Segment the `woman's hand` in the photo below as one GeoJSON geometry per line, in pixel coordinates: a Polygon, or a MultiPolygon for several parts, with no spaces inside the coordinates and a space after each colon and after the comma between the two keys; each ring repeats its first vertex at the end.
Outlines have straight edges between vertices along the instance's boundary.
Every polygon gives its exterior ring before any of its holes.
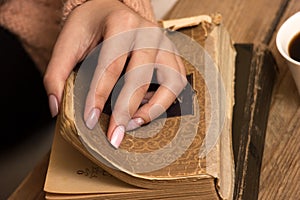
{"type": "Polygon", "coordinates": [[[97,122],[105,104],[112,90],[119,78],[124,68],[126,67],[126,73],[124,77],[124,86],[119,94],[114,107],[108,128],[107,135],[112,145],[118,148],[124,136],[126,130],[131,130],[151,121],[163,113],[174,101],[186,84],[185,70],[182,62],[179,56],[174,53],[175,49],[171,43],[162,33],[156,24],[145,19],[122,3],[116,0],[91,0],[74,9],[68,17],[55,45],[51,58],[44,77],[44,84],[49,97],[49,104],[52,115],[54,116],[58,114],[65,82],[73,69],[78,62],[83,60],[92,49],[101,42],[103,43],[100,53],[97,67],[95,71],[87,97],[84,114],[84,119],[88,128],[93,129],[97,122]],[[156,78],[160,86],[154,93],[146,93],[151,82],[154,69],[156,72],[156,78]]]}

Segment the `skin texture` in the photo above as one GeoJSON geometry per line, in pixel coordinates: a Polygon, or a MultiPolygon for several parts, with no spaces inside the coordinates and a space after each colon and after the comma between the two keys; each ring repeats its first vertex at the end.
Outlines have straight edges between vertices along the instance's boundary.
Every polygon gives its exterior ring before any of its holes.
{"type": "Polygon", "coordinates": [[[118,147],[124,135],[124,131],[136,128],[154,119],[164,112],[173,102],[186,84],[185,71],[181,58],[175,54],[176,50],[168,40],[162,33],[156,24],[147,20],[139,15],[122,3],[116,0],[91,0],[74,9],[69,15],[59,36],[56,43],[48,66],[44,78],[44,83],[49,99],[49,105],[53,117],[58,114],[65,82],[72,70],[79,61],[83,60],[90,51],[98,44],[103,41],[109,41],[104,43],[100,53],[98,63],[86,101],[84,117],[87,126],[92,130],[98,120],[105,103],[108,97],[125,66],[126,60],[130,59],[127,66],[124,85],[118,97],[111,117],[107,135],[113,146],[118,147]],[[146,93],[154,71],[156,69],[157,79],[160,86],[156,92],[146,93]],[[130,37],[123,40],[117,41],[111,43],[109,39],[127,31],[131,31],[130,37]],[[123,54],[114,59],[114,53],[119,49],[117,47],[128,48],[128,53],[123,54]],[[152,48],[142,48],[150,44],[152,48]]]}

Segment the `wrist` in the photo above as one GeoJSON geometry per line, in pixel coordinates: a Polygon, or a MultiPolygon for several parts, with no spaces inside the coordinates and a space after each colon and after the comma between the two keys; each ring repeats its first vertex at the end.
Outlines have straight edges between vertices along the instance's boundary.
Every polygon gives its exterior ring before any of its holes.
{"type": "Polygon", "coordinates": [[[156,23],[156,20],[154,14],[153,8],[151,2],[151,0],[119,0],[122,2],[133,10],[146,19],[152,22],[156,23]]]}
{"type": "MultiPolygon", "coordinates": [[[[123,3],[136,12],[143,17],[150,21],[155,22],[156,22],[154,15],[153,9],[150,0],[117,0],[123,3]]],[[[77,7],[90,0],[67,0],[63,8],[63,21],[65,21],[70,13],[77,7]]]]}
{"type": "Polygon", "coordinates": [[[64,5],[63,8],[63,12],[62,17],[64,22],[66,20],[68,16],[71,12],[72,11],[77,7],[81,5],[87,1],[89,0],[67,0],[64,5]]]}
{"type": "MultiPolygon", "coordinates": [[[[65,21],[71,12],[76,8],[89,1],[91,0],[67,0],[64,5],[63,8],[63,12],[62,17],[63,21],[65,21]]],[[[114,1],[118,1],[120,0],[116,0],[114,1]]],[[[109,0],[111,1],[113,0],[109,0]]],[[[123,2],[122,0],[121,2],[123,2]]]]}

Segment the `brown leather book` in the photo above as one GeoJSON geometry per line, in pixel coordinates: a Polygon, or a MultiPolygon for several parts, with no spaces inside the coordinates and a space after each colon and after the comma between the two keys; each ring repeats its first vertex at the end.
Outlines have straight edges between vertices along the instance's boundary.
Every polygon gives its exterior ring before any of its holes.
{"type": "Polygon", "coordinates": [[[228,33],[222,23],[220,14],[211,14],[171,20],[160,22],[164,28],[165,35],[176,45],[179,55],[183,58],[189,83],[174,103],[167,111],[165,116],[159,117],[143,127],[127,133],[118,150],[112,147],[107,140],[105,134],[110,113],[109,108],[100,116],[99,123],[94,130],[90,130],[84,125],[82,111],[90,75],[82,70],[83,66],[92,65],[92,56],[88,57],[81,65],[78,70],[73,72],[67,81],[64,93],[61,112],[57,120],[57,126],[44,187],[47,199],[210,199],[233,199],[235,176],[234,158],[232,143],[232,123],[234,100],[234,90],[236,51],[228,33]]]}

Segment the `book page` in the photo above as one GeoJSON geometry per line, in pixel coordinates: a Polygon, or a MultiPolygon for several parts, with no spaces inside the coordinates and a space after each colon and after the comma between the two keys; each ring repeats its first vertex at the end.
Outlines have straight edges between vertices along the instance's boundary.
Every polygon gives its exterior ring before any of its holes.
{"type": "Polygon", "coordinates": [[[44,188],[45,192],[55,193],[72,194],[76,194],[80,193],[82,194],[99,193],[103,192],[107,193],[130,192],[139,191],[143,190],[133,186],[119,180],[114,177],[96,165],[87,158],[80,153],[75,149],[67,142],[61,136],[58,131],[56,131],[53,142],[49,165],[44,188]]]}

